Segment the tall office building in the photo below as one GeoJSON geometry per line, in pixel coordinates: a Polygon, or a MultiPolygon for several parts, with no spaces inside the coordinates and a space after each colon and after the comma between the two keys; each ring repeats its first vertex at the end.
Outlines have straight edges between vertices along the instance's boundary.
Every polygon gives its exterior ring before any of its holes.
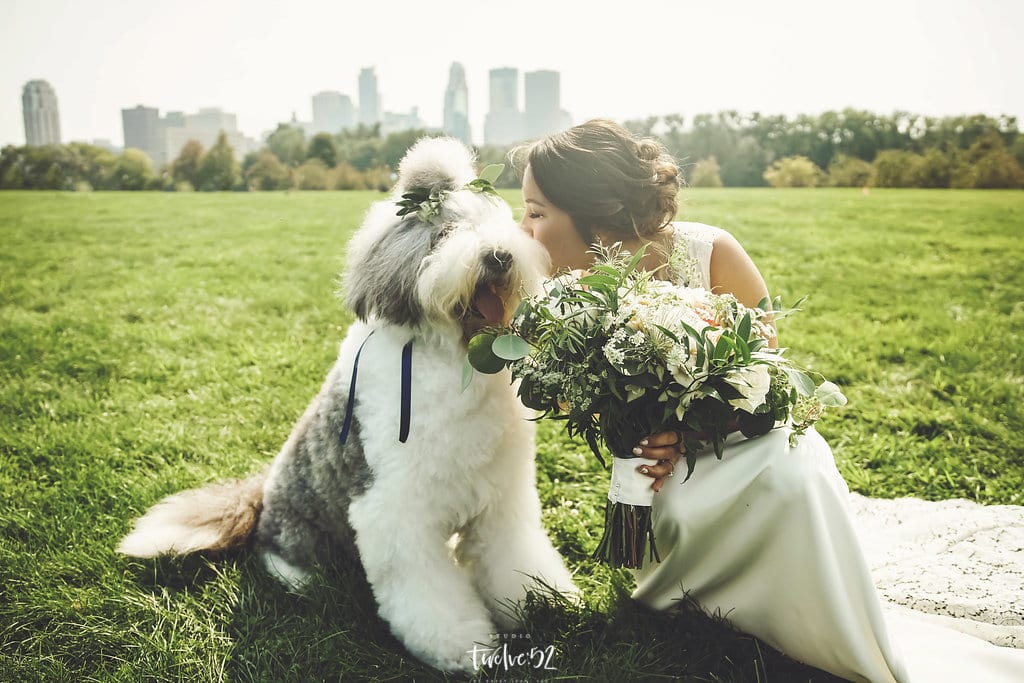
{"type": "Polygon", "coordinates": [[[541,70],[525,73],[525,105],[524,112],[526,137],[539,138],[558,131],[562,128],[563,119],[560,104],[560,74],[556,71],[541,70]]]}
{"type": "Polygon", "coordinates": [[[163,136],[163,128],[158,109],[139,105],[132,109],[122,109],[122,118],[125,149],[136,148],[146,153],[157,168],[165,162],[162,142],[163,136]]]}
{"type": "Polygon", "coordinates": [[[362,69],[359,76],[359,119],[360,123],[371,126],[381,122],[380,97],[378,91],[377,79],[373,67],[362,69]]]}
{"type": "Polygon", "coordinates": [[[312,127],[314,134],[322,132],[333,134],[355,126],[355,112],[351,98],[338,92],[332,91],[326,91],[315,94],[312,98],[312,106],[313,116],[312,127]]]}
{"type": "Polygon", "coordinates": [[[33,80],[25,84],[22,95],[24,127],[27,145],[36,146],[40,145],[61,144],[61,139],[58,104],[55,92],[48,82],[44,80],[33,80]]]}
{"type": "Polygon", "coordinates": [[[518,89],[518,70],[514,68],[500,68],[489,71],[489,93],[490,107],[485,119],[484,141],[486,145],[505,146],[525,139],[522,113],[519,108],[518,89]]]}
{"type": "Polygon", "coordinates": [[[460,140],[468,145],[472,145],[468,108],[468,90],[463,66],[456,61],[450,68],[448,85],[445,92],[443,129],[446,134],[460,140]]]}

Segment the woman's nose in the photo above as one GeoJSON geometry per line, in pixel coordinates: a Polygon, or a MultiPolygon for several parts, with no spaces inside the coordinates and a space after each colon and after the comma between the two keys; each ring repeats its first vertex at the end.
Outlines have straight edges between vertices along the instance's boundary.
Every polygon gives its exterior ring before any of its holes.
{"type": "Polygon", "coordinates": [[[520,227],[529,237],[533,238],[533,232],[527,221],[527,218],[524,216],[520,223],[520,227]]]}

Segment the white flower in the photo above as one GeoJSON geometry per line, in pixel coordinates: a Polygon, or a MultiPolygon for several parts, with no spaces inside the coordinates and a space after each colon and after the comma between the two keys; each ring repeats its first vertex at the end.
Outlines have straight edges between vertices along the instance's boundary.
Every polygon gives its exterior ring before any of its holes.
{"type": "Polygon", "coordinates": [[[614,339],[606,344],[603,349],[605,357],[613,367],[619,368],[623,365],[625,358],[625,354],[623,350],[618,348],[615,344],[615,340],[614,339]]]}
{"type": "Polygon", "coordinates": [[[757,364],[741,368],[724,378],[727,383],[736,389],[743,395],[739,398],[728,400],[731,406],[753,413],[756,408],[764,404],[770,385],[771,379],[767,365],[763,364],[757,364]]]}

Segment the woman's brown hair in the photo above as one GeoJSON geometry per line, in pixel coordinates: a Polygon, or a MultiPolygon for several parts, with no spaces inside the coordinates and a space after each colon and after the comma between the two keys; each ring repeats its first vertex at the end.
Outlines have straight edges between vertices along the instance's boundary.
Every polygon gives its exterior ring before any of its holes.
{"type": "Polygon", "coordinates": [[[677,197],[680,186],[679,169],[674,160],[656,140],[638,137],[611,120],[595,119],[541,139],[529,146],[526,152],[526,162],[537,185],[546,198],[572,218],[574,225],[586,242],[594,242],[597,233],[614,240],[626,240],[636,237],[648,238],[672,221],[677,211],[677,197]]]}

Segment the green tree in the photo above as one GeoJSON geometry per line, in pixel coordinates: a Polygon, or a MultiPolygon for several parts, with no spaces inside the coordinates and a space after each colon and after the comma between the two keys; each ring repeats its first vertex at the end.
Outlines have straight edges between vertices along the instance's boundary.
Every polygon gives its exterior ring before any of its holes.
{"type": "Polygon", "coordinates": [[[195,140],[188,140],[172,163],[170,171],[173,181],[189,183],[194,188],[199,187],[199,170],[204,151],[201,143],[195,140]]]}
{"type": "Polygon", "coordinates": [[[330,173],[330,186],[337,190],[363,190],[368,189],[367,180],[363,173],[362,173],[346,162],[340,162],[330,173]]]}
{"type": "Polygon", "coordinates": [[[292,167],[296,167],[305,159],[306,147],[304,132],[299,128],[282,123],[267,137],[267,147],[282,162],[292,167]]]}
{"type": "Polygon", "coordinates": [[[226,134],[221,131],[216,142],[203,156],[197,170],[195,188],[202,191],[227,191],[232,190],[239,185],[241,180],[239,164],[235,161],[233,149],[227,140],[226,134]]]}
{"type": "Polygon", "coordinates": [[[147,189],[155,178],[151,162],[148,156],[140,150],[133,148],[128,148],[123,151],[116,161],[112,178],[113,187],[117,189],[136,191],[147,189]]]}
{"type": "Polygon", "coordinates": [[[262,191],[283,190],[291,188],[293,183],[292,171],[271,152],[263,149],[249,166],[245,174],[246,183],[253,189],[262,191]]]}
{"type": "Polygon", "coordinates": [[[298,167],[295,171],[296,180],[295,184],[298,189],[303,190],[324,190],[329,189],[327,185],[328,179],[328,169],[322,160],[316,158],[308,160],[298,167]]]}
{"type": "Polygon", "coordinates": [[[861,187],[869,184],[872,176],[873,168],[869,162],[858,158],[840,154],[828,167],[829,184],[836,187],[861,187]]]}
{"type": "Polygon", "coordinates": [[[915,160],[912,182],[915,187],[926,188],[949,188],[951,182],[952,164],[950,158],[938,148],[930,148],[915,160]]]}
{"type": "Polygon", "coordinates": [[[917,168],[921,157],[911,152],[902,150],[884,150],[879,152],[874,161],[874,171],[872,184],[878,187],[899,188],[915,187],[917,168]]]}
{"type": "Polygon", "coordinates": [[[334,136],[327,133],[318,133],[311,139],[306,155],[306,160],[317,159],[321,160],[328,168],[332,168],[337,164],[338,158],[338,152],[334,136]]]}
{"type": "Polygon", "coordinates": [[[807,157],[800,156],[784,157],[775,162],[764,171],[764,177],[771,187],[815,187],[820,184],[824,174],[819,167],[807,157]]]}
{"type": "Polygon", "coordinates": [[[714,155],[696,163],[690,173],[689,184],[694,187],[722,187],[723,185],[720,173],[720,169],[714,155]]]}
{"type": "Polygon", "coordinates": [[[397,168],[399,163],[409,149],[418,140],[428,133],[424,130],[407,130],[393,133],[387,136],[382,142],[380,152],[381,161],[386,165],[393,169],[397,168]]]}
{"type": "Polygon", "coordinates": [[[382,142],[379,123],[373,126],[366,126],[361,124],[357,128],[341,131],[336,137],[339,161],[345,161],[360,171],[366,171],[371,168],[384,164],[382,153],[382,142]]]}
{"type": "Polygon", "coordinates": [[[971,187],[981,189],[1015,189],[1024,188],[1024,168],[1004,144],[1003,137],[995,131],[989,130],[980,135],[962,157],[963,161],[958,171],[956,185],[962,187],[971,187]]]}
{"type": "Polygon", "coordinates": [[[1011,146],[1010,150],[1020,165],[1024,166],[1024,134],[1018,134],[1015,138],[1011,146]]]}
{"type": "Polygon", "coordinates": [[[23,183],[22,154],[21,148],[16,147],[12,145],[6,145],[0,152],[0,189],[24,189],[23,183]]]}
{"type": "Polygon", "coordinates": [[[115,155],[105,149],[84,143],[72,142],[66,146],[73,160],[74,168],[72,174],[77,188],[84,186],[89,189],[101,190],[110,189],[117,159],[115,155]]]}

